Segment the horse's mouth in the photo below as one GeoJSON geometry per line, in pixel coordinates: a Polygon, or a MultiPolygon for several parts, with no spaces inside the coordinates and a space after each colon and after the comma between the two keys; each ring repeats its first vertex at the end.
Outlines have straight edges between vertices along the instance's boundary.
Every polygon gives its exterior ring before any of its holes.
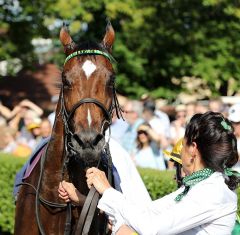
{"type": "Polygon", "coordinates": [[[101,156],[102,153],[100,152],[93,151],[92,149],[88,148],[89,149],[84,149],[84,151],[79,152],[74,155],[73,156],[74,161],[76,161],[76,163],[81,165],[83,168],[96,167],[98,166],[101,156]]]}

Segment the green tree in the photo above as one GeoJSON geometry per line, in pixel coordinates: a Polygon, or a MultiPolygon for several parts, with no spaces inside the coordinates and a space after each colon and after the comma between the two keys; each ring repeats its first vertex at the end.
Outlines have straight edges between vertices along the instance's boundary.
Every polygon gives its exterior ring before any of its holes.
{"type": "Polygon", "coordinates": [[[219,95],[234,94],[239,89],[240,71],[239,61],[240,7],[238,1],[224,0],[186,0],[178,1],[174,0],[164,1],[159,0],[151,1],[129,0],[71,0],[67,1],[63,0],[35,0],[33,5],[27,1],[1,1],[0,14],[1,19],[0,30],[2,38],[0,42],[0,59],[7,59],[15,57],[19,58],[26,64],[34,63],[34,56],[31,41],[32,37],[49,37],[53,39],[55,47],[51,61],[62,66],[64,58],[58,36],[62,22],[66,21],[75,40],[80,41],[88,39],[96,41],[101,39],[104,33],[106,18],[110,19],[116,32],[116,40],[114,47],[113,54],[117,61],[117,77],[118,91],[130,97],[138,97],[145,92],[149,92],[155,97],[164,97],[173,100],[179,92],[183,90],[182,81],[183,76],[196,77],[202,79],[212,91],[212,95],[219,95]],[[13,7],[14,3],[18,2],[21,8],[13,7]]]}

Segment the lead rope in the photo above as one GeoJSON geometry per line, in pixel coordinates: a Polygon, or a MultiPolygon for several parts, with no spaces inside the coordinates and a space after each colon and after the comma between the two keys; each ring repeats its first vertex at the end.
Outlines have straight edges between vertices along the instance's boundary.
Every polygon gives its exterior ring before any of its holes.
{"type": "MultiPolygon", "coordinates": [[[[88,227],[87,232],[85,227],[85,232],[88,234],[90,227],[91,224],[94,216],[96,207],[95,207],[94,211],[93,209],[91,209],[92,202],[95,197],[96,202],[97,200],[98,202],[99,195],[95,188],[92,186],[89,191],[85,201],[79,218],[78,221],[75,231],[75,235],[83,234],[83,229],[85,226],[86,218],[88,217],[90,221],[88,223],[90,222],[90,225],[87,225],[88,227]],[[92,212],[90,216],[89,215],[90,211],[92,212]],[[96,197],[95,195],[96,193],[96,197]]],[[[97,166],[98,167],[100,163],[101,158],[100,156],[97,166]]]]}
{"type": "MultiPolygon", "coordinates": [[[[99,199],[99,194],[93,186],[92,186],[88,194],[82,209],[81,212],[76,229],[74,234],[77,235],[81,234],[82,235],[88,235],[92,222],[99,199]]],[[[112,161],[109,149],[109,145],[108,142],[107,142],[104,149],[106,154],[107,154],[108,164],[108,179],[110,184],[112,185],[112,173],[111,175],[112,169],[112,161]]],[[[98,167],[100,163],[101,158],[100,157],[97,167],[98,167]]]]}

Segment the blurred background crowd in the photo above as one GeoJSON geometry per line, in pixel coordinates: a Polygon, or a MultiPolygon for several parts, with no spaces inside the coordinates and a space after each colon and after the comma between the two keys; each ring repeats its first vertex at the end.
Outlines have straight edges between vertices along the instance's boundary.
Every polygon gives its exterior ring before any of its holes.
{"type": "MultiPolygon", "coordinates": [[[[129,99],[120,95],[118,97],[123,113],[123,119],[118,119],[114,114],[110,132],[113,139],[116,139],[129,154],[131,158],[137,166],[145,168],[151,168],[160,170],[173,169],[175,165],[163,154],[163,150],[170,150],[184,134],[186,124],[195,113],[203,113],[209,111],[220,112],[232,122],[238,143],[238,149],[240,149],[240,104],[227,105],[223,103],[221,99],[213,99],[206,101],[189,102],[185,104],[171,105],[163,105],[157,100],[152,99],[149,95],[144,94],[139,100],[129,99]]],[[[47,112],[30,100],[24,99],[11,109],[0,103],[0,129],[1,133],[0,148],[0,152],[9,153],[21,157],[29,156],[43,138],[50,136],[54,124],[55,116],[55,110],[50,110],[53,112],[47,112]]],[[[51,100],[54,108],[58,100],[58,95],[54,95],[51,100]]],[[[240,163],[235,166],[235,169],[240,170],[240,163]]]]}

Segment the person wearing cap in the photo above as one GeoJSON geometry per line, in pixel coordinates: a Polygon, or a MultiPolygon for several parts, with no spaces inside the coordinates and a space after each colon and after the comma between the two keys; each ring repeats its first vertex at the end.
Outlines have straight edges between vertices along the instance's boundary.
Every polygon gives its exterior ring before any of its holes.
{"type": "MultiPolygon", "coordinates": [[[[240,104],[235,104],[231,106],[228,111],[228,118],[231,122],[233,126],[234,130],[234,133],[236,137],[237,141],[237,147],[239,154],[240,152],[240,104]]],[[[240,161],[238,161],[236,165],[233,168],[238,171],[240,172],[240,161]]]]}
{"type": "MultiPolygon", "coordinates": [[[[183,186],[178,189],[174,192],[149,204],[143,202],[139,204],[131,202],[121,193],[111,187],[104,173],[98,169],[93,167],[88,169],[86,173],[88,187],[94,186],[102,196],[97,207],[113,218],[113,234],[122,235],[122,234],[129,235],[135,233],[146,235],[163,234],[195,235],[197,234],[206,235],[204,234],[230,235],[233,229],[235,223],[237,207],[237,196],[235,190],[239,184],[240,180],[240,174],[230,168],[237,162],[239,157],[237,151],[236,138],[233,133],[233,128],[231,124],[221,113],[207,112],[208,113],[194,115],[187,125],[184,137],[181,153],[181,157],[183,169],[186,175],[183,179],[183,186]]],[[[70,183],[63,191],[59,190],[60,197],[66,201],[75,200],[71,194],[75,192],[70,183]]]]}

